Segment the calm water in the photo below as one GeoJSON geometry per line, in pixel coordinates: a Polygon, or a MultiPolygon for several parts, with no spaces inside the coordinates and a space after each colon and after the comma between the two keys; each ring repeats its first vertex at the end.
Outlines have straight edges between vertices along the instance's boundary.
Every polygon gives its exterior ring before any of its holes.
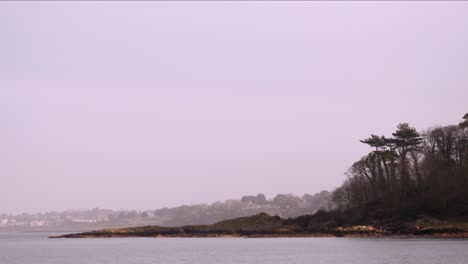
{"type": "Polygon", "coordinates": [[[128,264],[137,263],[141,264],[148,263],[174,264],[191,263],[209,264],[228,263],[276,264],[303,263],[378,264],[394,263],[429,264],[443,263],[448,264],[468,264],[468,240],[446,239],[382,239],[320,238],[278,238],[256,239],[230,238],[133,238],[121,239],[117,238],[107,239],[46,239],[46,234],[19,234],[14,235],[0,234],[0,264],[96,264],[107,263],[128,264]]]}

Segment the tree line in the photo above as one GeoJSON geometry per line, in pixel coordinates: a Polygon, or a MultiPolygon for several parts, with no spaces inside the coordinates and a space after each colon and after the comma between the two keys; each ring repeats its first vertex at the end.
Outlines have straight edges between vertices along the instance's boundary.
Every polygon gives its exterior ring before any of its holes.
{"type": "Polygon", "coordinates": [[[458,125],[438,126],[419,132],[407,123],[398,124],[396,131],[390,137],[374,135],[360,141],[370,147],[371,151],[352,165],[346,173],[347,178],[342,185],[334,190],[332,194],[332,210],[339,213],[354,211],[365,208],[374,210],[372,213],[374,217],[380,218],[391,217],[396,215],[423,214],[454,216],[468,216],[468,114],[466,114],[458,125]]]}

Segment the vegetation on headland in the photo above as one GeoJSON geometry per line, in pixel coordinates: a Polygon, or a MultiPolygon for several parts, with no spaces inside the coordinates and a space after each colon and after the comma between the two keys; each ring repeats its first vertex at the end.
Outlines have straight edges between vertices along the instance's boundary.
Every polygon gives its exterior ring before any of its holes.
{"type": "Polygon", "coordinates": [[[385,221],[391,219],[416,219],[418,215],[423,215],[437,218],[452,219],[466,219],[468,215],[468,114],[466,114],[462,123],[455,125],[434,127],[420,133],[406,123],[400,124],[391,137],[372,135],[368,138],[360,141],[373,149],[370,153],[353,164],[347,173],[348,178],[340,187],[334,190],[332,197],[332,211],[351,222],[385,221]]]}
{"type": "Polygon", "coordinates": [[[342,185],[333,191],[331,202],[327,211],[319,211],[315,214],[285,219],[263,213],[252,216],[223,221],[210,225],[197,225],[173,227],[148,226],[135,228],[109,229],[59,236],[65,238],[98,237],[213,237],[232,236],[253,237],[326,236],[419,236],[448,237],[468,237],[468,113],[462,122],[457,125],[431,128],[421,133],[406,123],[400,124],[391,137],[373,135],[361,141],[374,149],[352,165],[347,174],[348,178],[342,185]]]}

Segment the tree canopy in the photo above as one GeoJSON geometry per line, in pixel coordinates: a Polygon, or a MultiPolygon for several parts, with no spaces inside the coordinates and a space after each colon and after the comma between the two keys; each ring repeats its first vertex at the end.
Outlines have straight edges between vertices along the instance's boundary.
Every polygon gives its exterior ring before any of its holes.
{"type": "Polygon", "coordinates": [[[334,190],[332,197],[332,208],[339,212],[375,206],[385,215],[390,216],[396,214],[412,213],[437,214],[460,214],[468,216],[468,131],[468,114],[465,114],[463,122],[458,125],[434,127],[420,133],[407,123],[400,123],[391,137],[381,136],[373,134],[370,137],[359,141],[373,148],[370,152],[352,165],[347,173],[347,178],[343,184],[334,190]]]}

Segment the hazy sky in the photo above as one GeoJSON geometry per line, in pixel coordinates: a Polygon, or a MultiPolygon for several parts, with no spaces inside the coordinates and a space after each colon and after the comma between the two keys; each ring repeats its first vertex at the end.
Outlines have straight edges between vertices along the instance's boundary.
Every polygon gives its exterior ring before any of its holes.
{"type": "Polygon", "coordinates": [[[347,168],[369,150],[359,140],[373,133],[389,135],[399,122],[407,122],[421,130],[433,125],[455,124],[468,110],[468,2],[395,2],[100,2],[2,2],[0,8],[0,214],[81,208],[147,209],[236,198],[246,194],[264,193],[269,197],[278,193],[313,193],[324,189],[331,190],[342,182],[347,168]]]}

